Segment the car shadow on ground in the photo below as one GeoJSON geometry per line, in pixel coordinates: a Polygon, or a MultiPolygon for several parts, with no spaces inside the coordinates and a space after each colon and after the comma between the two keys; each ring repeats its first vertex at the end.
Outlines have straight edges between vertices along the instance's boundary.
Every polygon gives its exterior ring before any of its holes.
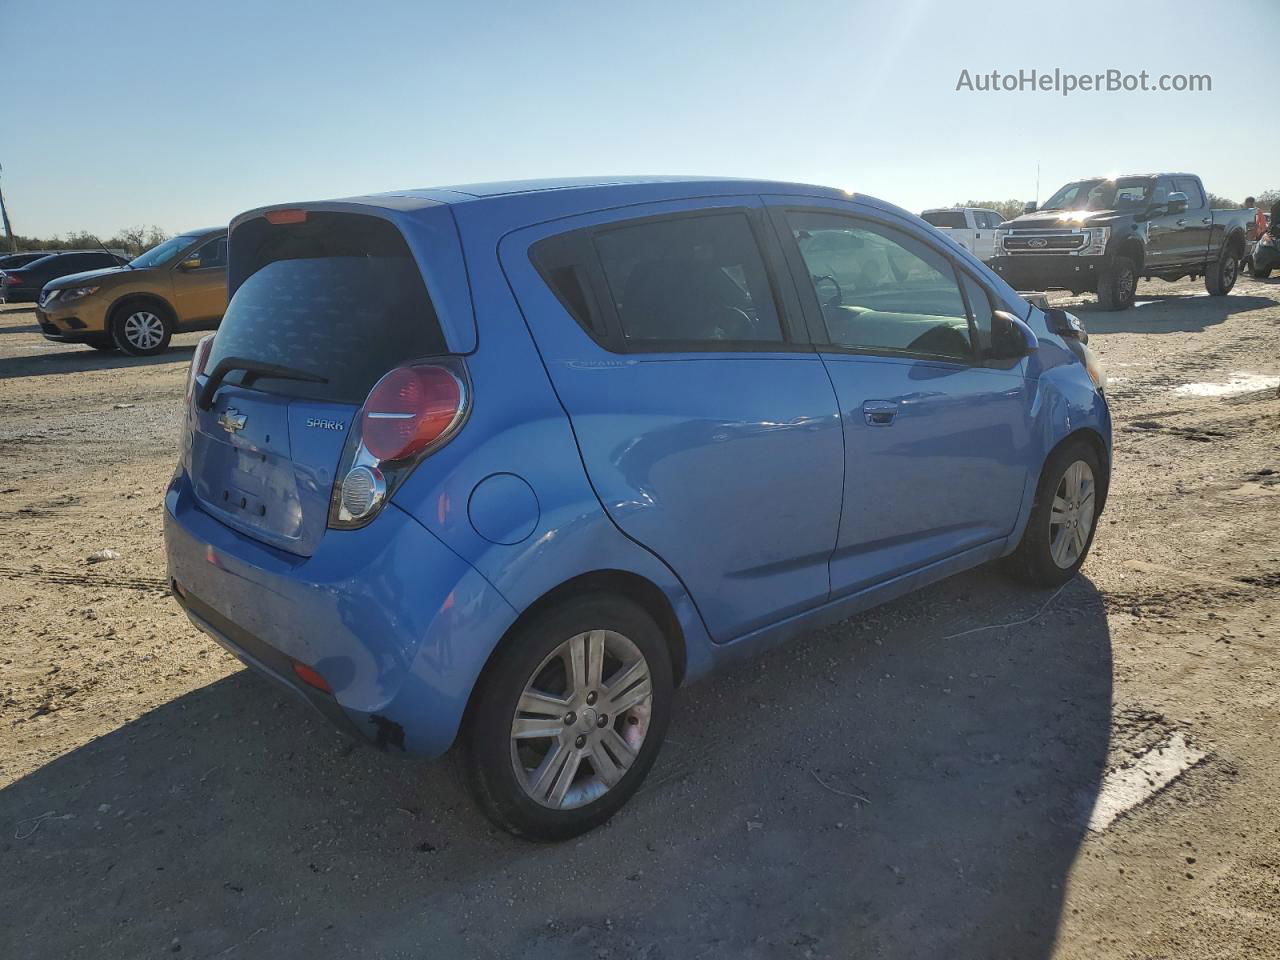
{"type": "Polygon", "coordinates": [[[1085,303],[1067,308],[1083,319],[1090,335],[1118,333],[1175,333],[1200,332],[1208,327],[1223,323],[1233,314],[1275,306],[1275,298],[1245,295],[1220,297],[1178,294],[1147,295],[1139,293],[1136,306],[1129,310],[1112,312],[1103,310],[1094,303],[1085,303]]]}
{"type": "Polygon", "coordinates": [[[195,345],[185,346],[175,345],[158,355],[146,357],[133,357],[117,351],[97,351],[87,347],[67,345],[53,352],[0,358],[0,380],[33,376],[46,376],[152,365],[190,364],[195,345]]]}
{"type": "MultiPolygon", "coordinates": [[[[1101,597],[1088,579],[1077,578],[1037,617],[1052,594],[1011,585],[991,571],[975,571],[799,641],[682,692],[664,751],[644,788],[612,823],[574,842],[545,847],[515,840],[487,825],[459,783],[449,759],[427,764],[350,745],[268,682],[243,671],[166,704],[0,790],[5,874],[0,904],[13,956],[134,957],[181,949],[181,956],[240,956],[659,957],[890,956],[1043,958],[1052,950],[1066,882],[1105,768],[1111,715],[1111,645],[1101,597]],[[983,627],[1031,618],[1017,627],[983,627]]],[[[26,722],[57,723],[56,713],[26,722]]]]}

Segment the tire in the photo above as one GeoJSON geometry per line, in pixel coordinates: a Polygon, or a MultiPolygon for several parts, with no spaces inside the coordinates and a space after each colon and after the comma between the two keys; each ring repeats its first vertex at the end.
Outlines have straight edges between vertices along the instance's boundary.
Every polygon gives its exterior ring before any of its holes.
{"type": "Polygon", "coordinates": [[[1028,522],[1018,546],[1006,560],[1008,571],[1023,582],[1044,587],[1055,587],[1065,583],[1075,576],[1088,555],[1106,494],[1107,480],[1098,456],[1093,447],[1083,440],[1073,440],[1061,445],[1048,459],[1043,469],[1028,522]],[[1079,477],[1082,466],[1090,486],[1077,491],[1073,489],[1073,477],[1079,477]],[[1071,505],[1081,503],[1079,510],[1071,505]],[[1089,505],[1086,517],[1084,504],[1089,505]]]}
{"type": "Polygon", "coordinates": [[[1251,258],[1249,261],[1249,271],[1252,277],[1256,279],[1268,279],[1272,271],[1270,268],[1264,269],[1257,267],[1255,261],[1251,258]]]}
{"type": "Polygon", "coordinates": [[[153,302],[136,300],[117,307],[112,316],[111,333],[114,344],[123,352],[131,356],[154,356],[168,348],[173,332],[172,316],[168,309],[153,302]]]}
{"type": "Polygon", "coordinates": [[[592,593],[561,603],[537,615],[506,640],[485,671],[464,720],[462,763],[476,800],[494,823],[517,836],[545,842],[569,839],[599,826],[617,812],[640,786],[660,748],[670,716],[673,688],[671,660],[663,633],[648,612],[628,600],[607,593],[592,593]],[[596,683],[584,667],[571,687],[569,667],[576,660],[589,665],[594,650],[602,650],[596,683]],[[617,711],[606,710],[611,702],[623,708],[617,711]],[[525,735],[516,738],[517,724],[525,735]]]}
{"type": "Polygon", "coordinates": [[[1108,267],[1099,276],[1097,288],[1098,301],[1101,308],[1110,311],[1118,311],[1132,308],[1135,299],[1137,280],[1136,268],[1132,260],[1126,257],[1116,256],[1108,267]]]}
{"type": "Polygon", "coordinates": [[[1238,278],[1240,265],[1240,258],[1232,243],[1228,243],[1223,249],[1216,263],[1207,270],[1205,277],[1205,287],[1211,296],[1226,296],[1234,286],[1238,278]]]}

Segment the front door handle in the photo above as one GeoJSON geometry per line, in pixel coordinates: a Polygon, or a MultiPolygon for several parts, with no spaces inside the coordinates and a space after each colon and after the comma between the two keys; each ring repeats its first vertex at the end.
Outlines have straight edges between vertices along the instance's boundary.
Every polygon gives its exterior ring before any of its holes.
{"type": "Polygon", "coordinates": [[[1185,226],[1186,222],[1186,219],[1178,219],[1175,224],[1180,227],[1185,226]]]}
{"type": "Polygon", "coordinates": [[[865,421],[869,426],[889,426],[894,422],[898,409],[898,405],[896,401],[868,400],[862,405],[865,421]]]}
{"type": "Polygon", "coordinates": [[[1202,218],[1201,222],[1205,224],[1208,224],[1212,222],[1212,218],[1210,217],[1206,217],[1202,218]]]}

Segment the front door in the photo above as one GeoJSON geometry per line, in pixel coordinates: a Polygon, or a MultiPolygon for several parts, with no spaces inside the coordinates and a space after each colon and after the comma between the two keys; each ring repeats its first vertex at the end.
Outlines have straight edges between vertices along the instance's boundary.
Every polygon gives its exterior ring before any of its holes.
{"type": "Polygon", "coordinates": [[[1033,394],[1023,375],[1023,361],[985,361],[992,334],[992,303],[984,286],[923,238],[885,222],[838,208],[796,208],[794,198],[778,198],[772,217],[790,253],[819,348],[835,388],[843,419],[846,458],[844,506],[831,572],[833,596],[853,592],[1008,536],[1016,523],[1026,480],[1033,394]]]}
{"type": "Polygon", "coordinates": [[[212,323],[220,319],[227,307],[227,240],[226,235],[210,239],[183,257],[171,270],[175,300],[180,326],[189,327],[212,323]]]}
{"type": "Polygon", "coordinates": [[[798,312],[793,285],[773,283],[770,275],[782,269],[776,241],[761,221],[759,199],[743,197],[692,211],[671,203],[607,212],[522,230],[502,241],[501,258],[562,404],[570,417],[590,482],[615,525],[666,562],[687,586],[714,641],[724,642],[824,602],[829,594],[828,563],[836,539],[842,498],[843,441],[835,395],[823,364],[793,319],[798,312]]]}

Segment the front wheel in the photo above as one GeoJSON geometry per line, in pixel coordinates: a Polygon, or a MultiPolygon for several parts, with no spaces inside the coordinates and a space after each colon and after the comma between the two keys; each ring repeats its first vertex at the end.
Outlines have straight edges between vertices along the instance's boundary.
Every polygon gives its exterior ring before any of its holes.
{"type": "Polygon", "coordinates": [[[1208,268],[1205,278],[1205,286],[1210,295],[1221,296],[1228,294],[1235,285],[1239,272],[1240,261],[1235,250],[1225,246],[1216,263],[1208,268]]]}
{"type": "Polygon", "coordinates": [[[1105,310],[1114,311],[1124,310],[1132,307],[1135,299],[1137,280],[1137,272],[1133,261],[1125,257],[1117,256],[1107,268],[1103,270],[1098,280],[1097,293],[1099,305],[1105,310]]]}
{"type": "Polygon", "coordinates": [[[1091,545],[1105,489],[1105,478],[1099,458],[1092,446],[1082,440],[1075,440],[1057,449],[1046,463],[1041,476],[1031,514],[1017,549],[1008,559],[1009,571],[1025,582],[1048,587],[1061,585],[1074,577],[1086,558],[1091,545]]]}
{"type": "Polygon", "coordinates": [[[555,606],[537,616],[505,641],[482,679],[466,717],[464,761],[474,793],[488,816],[503,829],[532,840],[566,840],[600,825],[620,809],[640,785],[657,755],[669,720],[673,690],[672,669],[664,635],[648,612],[623,597],[592,593],[555,606]]]}
{"type": "Polygon", "coordinates": [[[113,318],[111,328],[112,338],[116,346],[125,353],[132,356],[149,356],[158,354],[168,347],[173,331],[173,325],[163,309],[149,304],[131,304],[117,310],[113,318]]]}

